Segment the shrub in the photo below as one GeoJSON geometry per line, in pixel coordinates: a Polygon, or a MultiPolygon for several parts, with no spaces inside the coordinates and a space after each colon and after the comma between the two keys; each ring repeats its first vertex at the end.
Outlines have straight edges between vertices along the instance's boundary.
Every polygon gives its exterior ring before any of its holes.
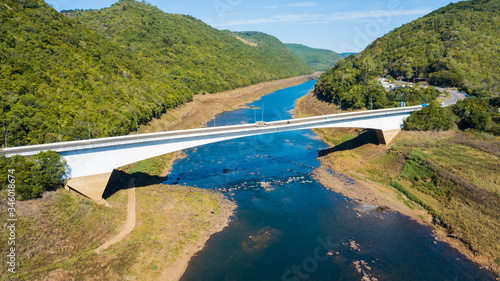
{"type": "Polygon", "coordinates": [[[491,104],[487,99],[479,98],[471,98],[458,101],[456,105],[453,106],[453,111],[459,118],[459,127],[463,129],[473,129],[481,131],[491,131],[495,124],[492,122],[494,117],[498,115],[495,111],[491,104]]]}
{"type": "Polygon", "coordinates": [[[410,116],[405,120],[403,125],[405,130],[416,130],[420,131],[441,130],[447,130],[451,129],[454,123],[455,118],[451,111],[447,108],[440,107],[437,102],[431,102],[427,107],[423,107],[422,110],[413,112],[411,116],[410,116]]]}
{"type": "Polygon", "coordinates": [[[3,191],[7,185],[7,180],[8,170],[15,170],[14,176],[16,177],[16,191],[19,200],[25,200],[38,197],[48,189],[59,183],[66,170],[66,161],[54,151],[43,151],[31,157],[14,156],[9,158],[4,156],[0,157],[0,169],[1,173],[0,178],[0,186],[3,191]]]}

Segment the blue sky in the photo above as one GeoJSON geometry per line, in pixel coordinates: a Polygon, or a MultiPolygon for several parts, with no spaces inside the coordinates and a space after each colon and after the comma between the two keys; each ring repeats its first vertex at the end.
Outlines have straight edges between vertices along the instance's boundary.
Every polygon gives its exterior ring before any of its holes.
{"type": "MultiPolygon", "coordinates": [[[[351,0],[347,1],[327,0],[299,0],[295,1],[273,0],[189,0],[182,1],[155,0],[147,1],[168,13],[188,14],[200,19],[218,29],[228,29],[234,31],[261,31],[275,36],[285,43],[298,43],[317,48],[329,49],[338,52],[359,52],[377,38],[382,36],[395,28],[427,14],[436,9],[459,1],[441,0],[351,0]]],[[[57,10],[70,9],[96,9],[111,6],[117,0],[45,0],[57,10]]]]}

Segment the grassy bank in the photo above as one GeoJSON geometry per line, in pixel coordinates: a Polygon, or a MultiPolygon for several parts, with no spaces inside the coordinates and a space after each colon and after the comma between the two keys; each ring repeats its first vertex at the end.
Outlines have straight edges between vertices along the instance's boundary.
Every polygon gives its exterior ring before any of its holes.
{"type": "MultiPolygon", "coordinates": [[[[455,131],[433,132],[416,132],[402,131],[387,148],[379,146],[374,132],[370,130],[350,129],[317,129],[318,135],[333,147],[320,153],[320,159],[323,167],[344,173],[355,179],[357,183],[347,191],[334,179],[326,177],[321,178],[326,184],[330,183],[333,189],[354,198],[376,204],[384,204],[421,222],[433,225],[439,238],[449,243],[473,260],[499,275],[500,251],[500,166],[500,138],[481,133],[455,131]]],[[[334,105],[319,101],[311,94],[298,101],[297,111],[312,115],[336,113],[338,109],[334,105]]]]}
{"type": "MultiPolygon", "coordinates": [[[[125,239],[109,248],[99,255],[92,251],[118,233],[123,227],[125,217],[127,194],[126,190],[119,190],[107,199],[112,208],[103,207],[69,194],[63,189],[44,194],[43,198],[19,204],[17,239],[18,269],[15,277],[20,280],[155,280],[162,276],[186,252],[200,249],[210,234],[221,230],[227,223],[234,206],[219,193],[196,188],[155,184],[136,189],[137,212],[136,227],[125,239]]],[[[6,274],[6,270],[2,270],[2,280],[13,280],[14,276],[6,274]]],[[[7,232],[3,230],[1,240],[5,242],[7,232]]],[[[7,252],[5,247],[8,243],[2,243],[2,251],[7,252]]]]}

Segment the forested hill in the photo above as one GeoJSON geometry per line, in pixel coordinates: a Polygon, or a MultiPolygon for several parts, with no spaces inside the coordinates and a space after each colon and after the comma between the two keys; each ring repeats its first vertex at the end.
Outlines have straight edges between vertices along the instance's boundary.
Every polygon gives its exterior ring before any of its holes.
{"type": "Polygon", "coordinates": [[[107,8],[99,10],[75,11],[63,11],[64,14],[78,20],[92,30],[104,36],[121,47],[136,54],[139,59],[161,72],[154,75],[167,75],[181,80],[195,92],[214,92],[247,85],[266,80],[309,74],[313,71],[289,51],[285,47],[279,40],[266,34],[265,44],[248,44],[237,38],[237,34],[227,31],[218,30],[190,16],[166,13],[153,6],[130,0],[123,0],[107,8]]]}
{"type": "Polygon", "coordinates": [[[167,14],[149,5],[128,0],[114,4],[111,8],[87,12],[77,11],[69,13],[78,19],[71,18],[59,13],[40,0],[0,0],[0,115],[5,122],[8,146],[35,144],[58,141],[59,124],[63,141],[88,138],[88,127],[93,138],[127,134],[136,128],[136,123],[143,123],[168,109],[191,99],[193,95],[202,92],[215,92],[247,85],[263,81],[311,73],[311,69],[289,51],[277,54],[272,46],[264,45],[251,46],[236,38],[234,33],[214,29],[200,21],[189,16],[167,14]]]}
{"type": "Polygon", "coordinates": [[[253,52],[258,56],[267,59],[263,62],[270,60],[270,62],[276,61],[280,63],[271,63],[268,67],[277,69],[272,69],[272,73],[278,73],[282,70],[276,68],[284,65],[288,67],[300,67],[301,70],[306,66],[308,70],[312,70],[302,59],[295,54],[284,44],[279,40],[273,36],[261,32],[249,31],[244,32],[232,32],[233,36],[246,43],[251,46],[258,47],[253,49],[253,52]]]}
{"type": "Polygon", "coordinates": [[[484,96],[498,95],[500,75],[500,0],[473,0],[450,4],[423,17],[403,26],[376,40],[361,53],[354,57],[350,57],[340,62],[333,68],[324,73],[316,85],[316,93],[325,98],[330,99],[346,96],[361,96],[362,100],[367,101],[369,96],[377,96],[381,100],[391,97],[380,96],[380,88],[374,84],[373,77],[387,75],[408,80],[415,78],[427,78],[430,85],[455,86],[461,88],[473,95],[484,96]]]}
{"type": "Polygon", "coordinates": [[[334,66],[339,60],[343,59],[343,56],[335,52],[330,50],[313,48],[300,44],[285,44],[292,52],[308,64],[312,68],[316,71],[324,71],[334,66]]]}

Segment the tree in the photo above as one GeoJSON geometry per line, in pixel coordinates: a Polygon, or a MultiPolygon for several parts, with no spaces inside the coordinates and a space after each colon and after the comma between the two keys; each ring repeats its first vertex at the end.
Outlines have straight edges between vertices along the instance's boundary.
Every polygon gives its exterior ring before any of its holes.
{"type": "Polygon", "coordinates": [[[492,124],[492,117],[495,113],[492,107],[486,99],[478,98],[470,98],[459,101],[453,108],[453,112],[460,118],[458,125],[463,129],[467,129],[469,128],[479,130],[487,130],[492,124]]]}
{"type": "Polygon", "coordinates": [[[454,123],[454,117],[451,111],[447,108],[440,107],[439,102],[431,102],[427,107],[423,107],[421,110],[413,112],[404,122],[403,126],[405,130],[416,130],[420,131],[441,130],[447,130],[451,129],[454,123]]]}
{"type": "Polygon", "coordinates": [[[61,182],[61,179],[64,175],[67,168],[65,160],[63,160],[61,156],[54,151],[43,151],[31,157],[14,156],[9,158],[4,156],[0,157],[0,170],[1,174],[0,179],[0,185],[2,189],[6,189],[8,170],[14,170],[16,179],[16,191],[19,200],[24,200],[38,197],[44,192],[61,182]]]}

